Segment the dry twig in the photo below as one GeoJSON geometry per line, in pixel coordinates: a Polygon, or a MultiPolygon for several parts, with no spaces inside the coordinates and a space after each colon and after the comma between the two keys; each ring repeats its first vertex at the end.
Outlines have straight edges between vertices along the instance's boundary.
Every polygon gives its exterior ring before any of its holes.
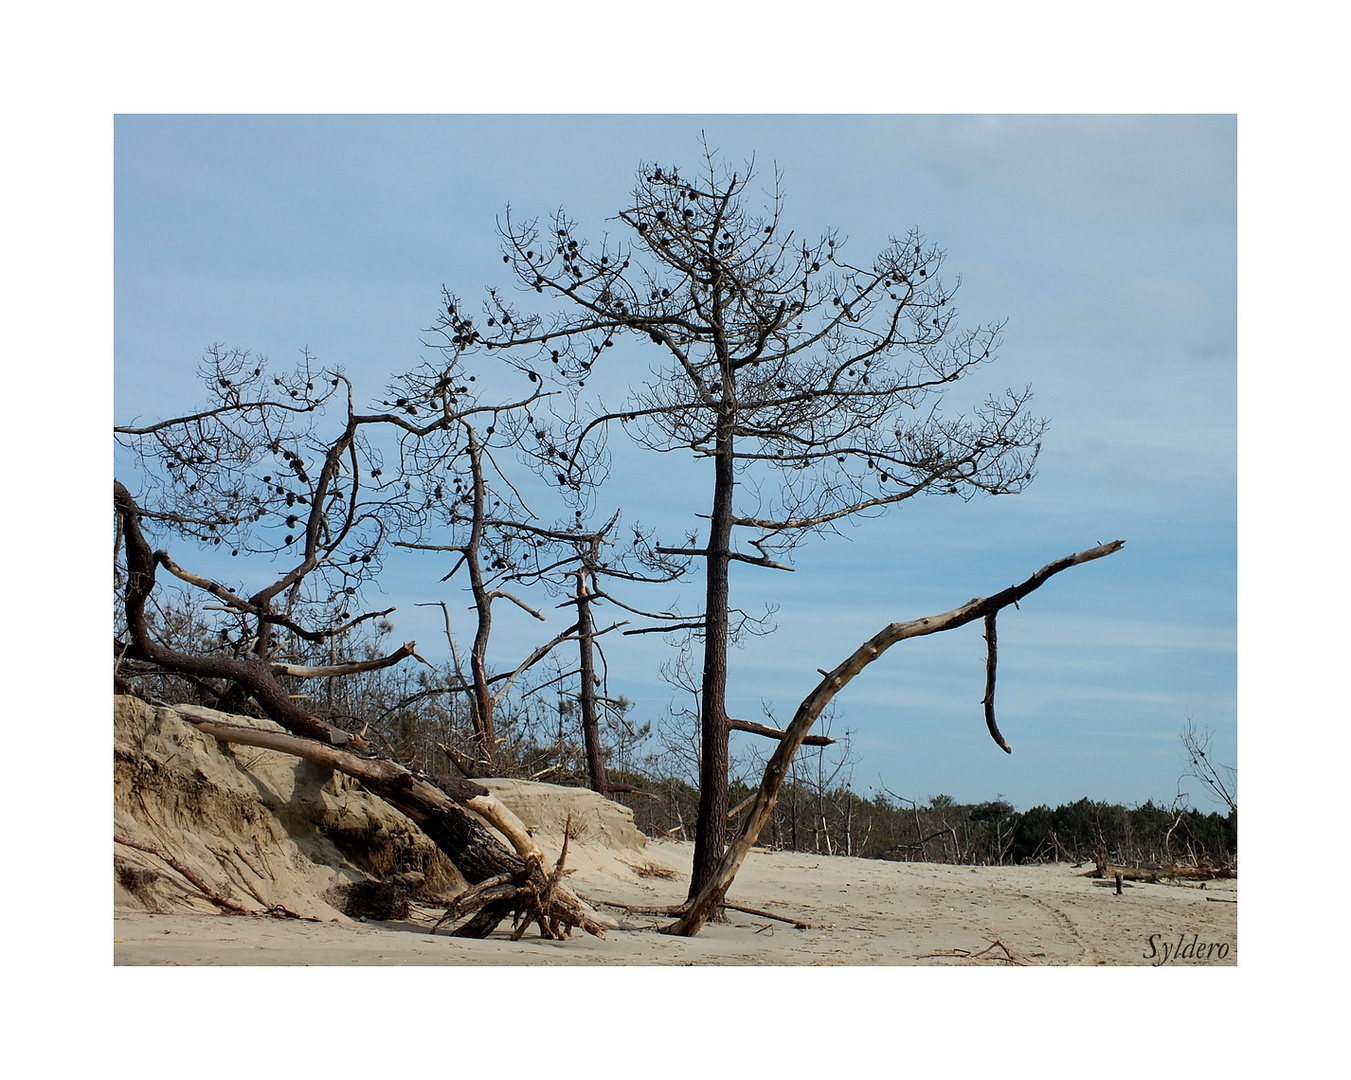
{"type": "Polygon", "coordinates": [[[208,882],[175,856],[156,845],[147,842],[137,841],[115,834],[113,842],[154,856],[164,862],[188,881],[211,902],[227,910],[240,914],[256,914],[256,912],[237,903],[215,889],[208,882]]]}

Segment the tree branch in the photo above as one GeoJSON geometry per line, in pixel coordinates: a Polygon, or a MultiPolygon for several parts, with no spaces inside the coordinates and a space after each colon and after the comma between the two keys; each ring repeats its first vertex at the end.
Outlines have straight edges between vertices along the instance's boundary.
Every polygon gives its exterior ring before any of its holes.
{"type": "MultiPolygon", "coordinates": [[[[780,740],[787,737],[787,732],[758,723],[739,719],[729,718],[728,725],[730,730],[740,731],[780,740]]],[[[827,736],[817,735],[807,735],[803,741],[803,745],[820,746],[832,745],[837,741],[827,736]]]]}
{"type": "Polygon", "coordinates": [[[510,601],[535,618],[540,621],[547,621],[543,615],[512,594],[502,590],[493,590],[486,593],[487,599],[503,598],[510,601]]]}
{"type": "Polygon", "coordinates": [[[331,665],[310,666],[275,663],[272,666],[274,674],[305,678],[330,678],[383,669],[398,663],[407,657],[415,654],[416,642],[407,642],[393,653],[372,660],[354,661],[331,665]]]}
{"type": "MultiPolygon", "coordinates": [[[[795,568],[769,559],[763,556],[757,557],[733,551],[723,552],[730,559],[759,566],[793,572],[795,568]]],[[[670,548],[658,546],[654,549],[658,554],[681,555],[708,557],[719,553],[704,549],[670,548]]]]}

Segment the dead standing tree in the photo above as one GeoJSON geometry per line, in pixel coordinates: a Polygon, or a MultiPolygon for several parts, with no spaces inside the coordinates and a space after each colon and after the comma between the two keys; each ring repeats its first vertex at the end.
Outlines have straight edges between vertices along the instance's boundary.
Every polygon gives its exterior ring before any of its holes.
{"type": "Polygon", "coordinates": [[[633,583],[655,584],[673,581],[685,572],[684,562],[659,553],[651,538],[635,525],[631,551],[604,558],[604,547],[616,545],[610,534],[620,518],[617,513],[601,530],[570,538],[575,558],[568,572],[575,581],[575,590],[565,603],[575,605],[577,612],[576,633],[578,644],[578,700],[589,787],[607,797],[620,790],[631,790],[627,784],[617,788],[608,778],[600,733],[600,710],[604,703],[597,691],[604,683],[597,673],[598,637],[621,624],[597,631],[593,611],[597,604],[612,603],[630,613],[668,623],[681,617],[671,612],[654,613],[643,611],[615,599],[603,586],[603,581],[618,580],[633,583]],[[631,564],[636,559],[642,569],[635,569],[631,564]]]}
{"type": "MultiPolygon", "coordinates": [[[[678,921],[665,928],[666,933],[693,937],[718,910],[739,868],[770,817],[792,760],[815,720],[845,686],[890,647],[906,639],[951,630],[983,617],[990,626],[1000,610],[1015,604],[1065,569],[1115,553],[1124,546],[1124,541],[1114,541],[1049,563],[1023,582],[986,598],[976,598],[950,612],[891,624],[857,649],[832,671],[825,673],[815,689],[803,700],[766,768],[762,781],[741,830],[721,857],[712,876],[692,898],[678,921]]],[[[996,657],[992,634],[987,634],[987,692],[983,703],[987,726],[994,741],[1006,752],[1012,751],[994,721],[993,679],[996,657]]]]}
{"type": "MultiPolygon", "coordinates": [[[[469,776],[493,776],[498,764],[497,708],[519,677],[572,635],[574,627],[557,634],[503,674],[491,672],[489,658],[496,601],[506,599],[540,622],[546,617],[515,594],[501,587],[522,557],[520,538],[521,522],[533,517],[496,465],[492,441],[502,418],[497,415],[481,434],[467,418],[455,421],[463,436],[440,449],[421,448],[419,452],[429,459],[422,469],[434,475],[446,474],[442,523],[457,535],[450,543],[396,541],[397,546],[417,550],[452,553],[458,557],[441,581],[450,581],[464,572],[475,622],[467,677],[456,663],[460,684],[445,689],[468,694],[475,745],[472,758],[457,758],[456,765],[469,776]]],[[[449,612],[446,608],[447,637],[457,658],[449,612]]],[[[505,446],[512,447],[514,436],[507,435],[505,446]]]]}
{"type": "Polygon", "coordinates": [[[668,583],[683,575],[686,561],[659,553],[651,535],[635,524],[631,544],[621,549],[615,536],[620,518],[618,511],[599,529],[587,529],[582,523],[582,511],[578,511],[573,525],[544,527],[520,521],[491,520],[488,524],[522,554],[507,565],[508,580],[530,586],[541,585],[557,594],[570,581],[573,587],[559,607],[575,607],[576,620],[549,645],[576,640],[579,661],[574,671],[565,672],[544,686],[575,676],[578,680],[577,701],[581,724],[589,787],[606,797],[628,786],[616,788],[607,777],[600,735],[600,713],[611,703],[598,692],[604,682],[598,671],[597,659],[605,663],[598,639],[625,624],[623,620],[601,627],[596,624],[596,607],[609,604],[645,619],[666,623],[681,618],[672,612],[648,612],[616,598],[609,590],[611,581],[635,585],[668,583]]]}
{"type": "Polygon", "coordinates": [[[702,637],[700,798],[691,897],[707,884],[722,854],[727,822],[728,642],[733,626],[729,584],[732,563],[788,570],[773,557],[806,535],[923,493],[1016,493],[1030,480],[1045,423],[1027,414],[1030,391],[1009,391],[960,416],[947,416],[939,406],[953,384],[992,359],[1001,327],[958,328],[952,292],[935,278],[943,254],[913,231],[863,266],[846,261],[835,233],[803,239],[783,224],[778,190],[762,212],[743,203],[753,171],[729,172],[708,153],[697,178],[654,165],[641,169],[631,204],[617,216],[633,233],[628,244],[587,243],[561,211],[546,228],[505,218],[505,257],[524,289],[565,301],[565,309],[549,315],[524,314],[493,290],[493,343],[582,379],[617,346],[646,343],[657,358],[652,378],[618,408],[605,408],[558,436],[563,474],[592,439],[617,423],[640,445],[661,453],[683,450],[713,463],[707,541],[668,552],[705,559],[705,610],[697,628],[702,637]],[[733,543],[741,529],[752,552],[733,543]]]}
{"type": "MultiPolygon", "coordinates": [[[[458,683],[442,689],[467,694],[476,744],[472,757],[455,755],[455,765],[469,776],[492,775],[498,762],[497,710],[521,677],[568,641],[578,641],[583,688],[579,695],[589,739],[596,734],[596,704],[594,662],[597,638],[615,627],[595,628],[591,607],[611,598],[596,586],[598,577],[654,584],[673,580],[683,572],[683,562],[656,553],[650,536],[636,528],[632,550],[605,557],[602,549],[615,546],[609,534],[620,519],[617,512],[602,529],[589,531],[582,524],[584,510],[576,510],[573,524],[545,526],[498,464],[496,455],[511,450],[560,488],[569,502],[586,506],[594,477],[603,471],[595,459],[585,468],[575,461],[570,476],[557,475],[552,463],[555,452],[529,403],[493,415],[482,431],[463,416],[454,422],[460,438],[424,440],[414,451],[421,475],[447,475],[439,522],[453,537],[450,543],[396,541],[396,546],[415,550],[451,553],[457,557],[442,582],[463,578],[470,593],[473,629],[467,676],[460,667],[448,610],[443,604],[458,683]],[[546,617],[510,589],[542,585],[557,593],[568,578],[576,579],[580,590],[564,604],[577,606],[577,619],[506,670],[493,672],[489,656],[496,601],[507,600],[540,622],[546,617]]],[[[594,789],[608,795],[602,769],[598,772],[598,744],[592,739],[588,756],[594,789]]],[[[469,343],[459,341],[448,347],[461,357],[469,343]]]]}

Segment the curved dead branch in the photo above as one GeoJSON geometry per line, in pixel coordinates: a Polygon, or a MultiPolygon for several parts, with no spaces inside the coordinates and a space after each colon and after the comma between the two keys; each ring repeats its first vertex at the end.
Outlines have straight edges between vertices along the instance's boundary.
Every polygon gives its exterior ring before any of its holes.
{"type": "Polygon", "coordinates": [[[867,666],[895,644],[905,639],[946,631],[992,615],[1024,598],[1056,574],[1076,565],[1109,555],[1123,548],[1125,542],[1118,540],[1062,558],[1043,567],[1023,582],[986,598],[977,598],[947,613],[891,624],[857,649],[823,679],[801,704],[768,765],[742,829],[723,854],[710,880],[690,903],[687,913],[662,932],[683,936],[694,936],[720,905],[738,870],[768,821],[791,762],[816,719],[835,696],[867,666]]]}
{"type": "Polygon", "coordinates": [[[299,665],[280,663],[275,663],[271,666],[276,674],[305,678],[319,678],[340,677],[351,674],[377,670],[392,666],[416,652],[416,642],[407,642],[396,651],[385,656],[368,660],[352,661],[329,665],[299,665]]]}

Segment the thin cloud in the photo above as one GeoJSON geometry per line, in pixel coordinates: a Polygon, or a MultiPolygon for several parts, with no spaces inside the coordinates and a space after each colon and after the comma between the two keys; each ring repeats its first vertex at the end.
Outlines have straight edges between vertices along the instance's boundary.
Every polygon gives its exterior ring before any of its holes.
{"type": "Polygon", "coordinates": [[[1065,115],[1061,116],[980,115],[888,118],[879,122],[879,128],[910,143],[945,180],[965,185],[976,185],[1005,194],[1016,193],[1066,212],[1091,218],[1117,220],[1128,218],[1167,221],[1194,218],[1200,208],[1210,217],[1233,216],[1236,210],[1236,122],[1232,116],[1065,115]]]}

